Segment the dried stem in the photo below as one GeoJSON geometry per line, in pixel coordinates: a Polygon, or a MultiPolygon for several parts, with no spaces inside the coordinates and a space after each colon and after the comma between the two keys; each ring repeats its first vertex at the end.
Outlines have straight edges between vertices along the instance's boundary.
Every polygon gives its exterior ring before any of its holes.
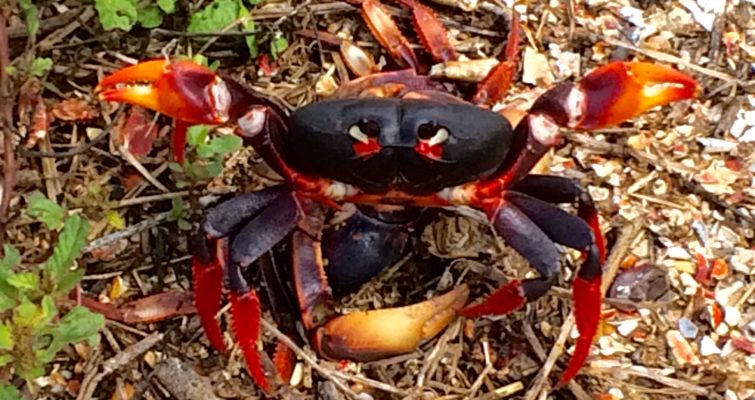
{"type": "Polygon", "coordinates": [[[12,125],[12,101],[10,91],[10,78],[6,69],[9,64],[9,57],[8,34],[7,28],[8,22],[7,16],[10,12],[11,3],[4,2],[0,7],[0,126],[3,136],[4,166],[4,172],[2,188],[2,197],[0,200],[0,245],[3,244],[6,230],[7,216],[16,177],[16,165],[13,142],[12,125]]]}

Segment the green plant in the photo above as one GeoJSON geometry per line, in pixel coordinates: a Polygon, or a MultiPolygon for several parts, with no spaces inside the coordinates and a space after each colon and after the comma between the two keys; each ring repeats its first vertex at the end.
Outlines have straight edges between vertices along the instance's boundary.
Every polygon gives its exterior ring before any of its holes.
{"type": "Polygon", "coordinates": [[[189,147],[184,165],[173,163],[169,164],[172,170],[183,175],[185,179],[176,180],[176,186],[181,189],[194,184],[208,181],[221,173],[222,169],[224,156],[238,150],[242,144],[242,139],[234,135],[225,135],[209,138],[210,128],[204,125],[194,125],[187,130],[187,143],[189,147]]]}
{"type": "MultiPolygon", "coordinates": [[[[193,14],[187,30],[193,33],[213,33],[222,31],[230,26],[238,20],[248,16],[249,12],[242,0],[215,0],[203,9],[193,14]]],[[[245,20],[244,22],[232,30],[238,32],[250,32],[245,37],[245,41],[251,57],[255,58],[258,53],[256,36],[253,34],[255,27],[254,20],[245,20]]],[[[260,0],[248,2],[253,5],[259,4],[260,0]]]]}
{"type": "Polygon", "coordinates": [[[130,0],[95,0],[95,7],[98,13],[101,24],[105,30],[122,29],[120,30],[129,31],[138,23],[145,28],[153,28],[157,27],[162,23],[163,15],[175,13],[175,6],[176,0],[157,0],[154,5],[151,0],[144,1],[130,0]]]}
{"type": "MultiPolygon", "coordinates": [[[[184,163],[180,164],[173,162],[169,164],[171,170],[175,172],[176,178],[175,185],[179,188],[189,188],[210,180],[215,177],[219,176],[222,171],[223,163],[225,156],[239,149],[242,144],[242,139],[234,135],[225,135],[210,137],[210,127],[203,125],[195,125],[188,128],[187,135],[187,143],[188,147],[184,163]]],[[[180,198],[174,198],[172,204],[170,219],[177,222],[180,229],[191,230],[191,225],[188,221],[190,216],[190,211],[180,198]]]]}
{"type": "Polygon", "coordinates": [[[58,301],[66,298],[83,276],[83,268],[72,268],[80,255],[89,230],[88,222],[79,213],[66,218],[62,207],[37,192],[29,198],[27,215],[39,219],[51,230],[59,230],[58,240],[49,259],[43,264],[21,267],[21,255],[14,246],[4,245],[4,256],[0,261],[0,367],[13,373],[0,374],[8,379],[0,382],[0,399],[20,399],[20,394],[10,381],[16,376],[24,379],[33,391],[32,380],[44,374],[45,367],[65,345],[85,341],[95,345],[99,339],[99,331],[104,325],[104,317],[81,306],[75,306],[62,316],[58,306],[58,301]]]}

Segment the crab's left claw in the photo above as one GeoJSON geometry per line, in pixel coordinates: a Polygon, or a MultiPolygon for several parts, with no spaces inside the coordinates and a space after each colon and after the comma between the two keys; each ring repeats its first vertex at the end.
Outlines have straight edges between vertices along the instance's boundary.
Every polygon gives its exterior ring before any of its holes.
{"type": "Polygon", "coordinates": [[[101,81],[97,88],[101,100],[129,103],[157,111],[178,120],[193,124],[223,124],[228,118],[228,111],[230,103],[230,97],[224,80],[207,68],[190,61],[182,61],[150,60],[122,69],[108,76],[101,81]]]}
{"type": "Polygon", "coordinates": [[[672,102],[695,97],[699,90],[699,85],[692,77],[680,71],[663,65],[641,62],[614,62],[596,69],[580,80],[577,84],[565,83],[555,87],[540,97],[533,106],[531,112],[545,114],[554,119],[558,125],[587,130],[615,125],[632,118],[654,107],[668,104],[672,102]]]}
{"type": "Polygon", "coordinates": [[[127,103],[144,107],[168,115],[176,120],[176,128],[173,134],[173,149],[179,163],[183,158],[186,130],[190,124],[220,124],[227,121],[232,98],[227,86],[227,82],[205,67],[187,60],[170,62],[165,60],[151,60],[122,69],[108,76],[101,81],[96,90],[101,100],[127,103]]]}
{"type": "Polygon", "coordinates": [[[315,345],[319,351],[329,357],[337,359],[349,359],[365,362],[397,355],[415,350],[421,343],[434,337],[450,323],[467,301],[469,290],[466,285],[461,285],[442,295],[416,304],[403,307],[352,313],[334,318],[316,332],[315,345]]]}

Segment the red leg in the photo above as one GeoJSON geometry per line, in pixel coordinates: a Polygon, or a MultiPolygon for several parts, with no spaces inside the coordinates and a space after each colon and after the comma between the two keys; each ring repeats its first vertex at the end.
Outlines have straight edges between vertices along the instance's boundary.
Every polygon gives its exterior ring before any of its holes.
{"type": "Polygon", "coordinates": [[[378,41],[392,56],[398,62],[407,65],[415,70],[419,70],[419,63],[415,54],[409,42],[402,34],[389,14],[383,9],[381,4],[376,0],[364,0],[362,3],[362,15],[369,28],[373,35],[378,41]]]}
{"type": "Polygon", "coordinates": [[[187,131],[189,124],[181,120],[175,120],[174,129],[171,137],[172,147],[175,157],[177,163],[183,164],[185,152],[186,138],[187,131]]]}
{"type": "Polygon", "coordinates": [[[576,375],[586,359],[599,326],[602,300],[601,289],[601,267],[606,258],[606,251],[603,236],[599,226],[598,215],[593,202],[588,193],[573,181],[562,177],[530,175],[512,189],[534,196],[550,203],[568,203],[577,204],[579,217],[586,223],[592,233],[594,240],[594,246],[589,246],[583,253],[585,260],[572,286],[575,318],[580,337],[576,343],[575,351],[570,362],[558,383],[565,384],[576,375]]]}
{"type": "Polygon", "coordinates": [[[220,308],[224,275],[224,268],[227,257],[228,247],[226,238],[205,242],[204,236],[197,239],[203,242],[195,246],[205,248],[204,255],[196,255],[192,258],[195,299],[195,304],[203,327],[212,347],[221,352],[225,353],[226,349],[216,316],[220,308]]]}
{"type": "Polygon", "coordinates": [[[404,5],[411,10],[412,14],[414,27],[424,47],[432,56],[436,62],[442,62],[456,60],[457,56],[454,48],[450,44],[448,31],[432,9],[422,4],[417,0],[400,0],[404,5]]]}
{"type": "Polygon", "coordinates": [[[497,209],[489,211],[495,229],[508,244],[527,259],[541,274],[540,278],[512,282],[493,293],[480,304],[462,310],[463,315],[504,314],[527,302],[533,301],[546,293],[559,273],[559,253],[552,242],[582,250],[585,258],[573,285],[574,310],[580,337],[577,341],[575,352],[560,382],[565,383],[574,377],[587,358],[599,324],[601,303],[601,266],[605,252],[602,245],[602,237],[595,224],[597,217],[589,195],[568,179],[547,176],[541,177],[529,176],[511,191],[504,192],[501,204],[497,209]],[[572,215],[551,204],[562,202],[577,202],[580,212],[579,216],[572,215]]]}
{"type": "Polygon", "coordinates": [[[236,340],[244,355],[245,362],[250,375],[258,386],[269,395],[271,388],[264,370],[256,344],[260,334],[260,307],[259,300],[255,291],[247,288],[247,291],[232,292],[229,296],[231,307],[233,329],[236,340]]]}
{"type": "Polygon", "coordinates": [[[491,106],[503,99],[511,87],[513,82],[513,76],[516,71],[521,28],[518,14],[512,11],[510,28],[503,60],[489,72],[487,76],[479,85],[476,93],[472,100],[474,104],[491,106]]]}

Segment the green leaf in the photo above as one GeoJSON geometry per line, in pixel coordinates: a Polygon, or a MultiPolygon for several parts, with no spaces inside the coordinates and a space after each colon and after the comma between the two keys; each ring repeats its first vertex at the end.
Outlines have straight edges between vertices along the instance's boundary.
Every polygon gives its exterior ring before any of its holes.
{"type": "Polygon", "coordinates": [[[184,171],[184,167],[179,164],[175,162],[169,162],[168,165],[172,172],[183,173],[184,171]]]}
{"type": "Polygon", "coordinates": [[[208,178],[219,176],[222,171],[222,164],[219,162],[211,162],[206,165],[206,173],[208,178]]]}
{"type": "Polygon", "coordinates": [[[126,223],[122,216],[117,211],[113,210],[109,210],[106,214],[106,218],[109,225],[116,229],[121,230],[125,228],[126,223]]]}
{"type": "Polygon", "coordinates": [[[30,42],[35,42],[37,33],[39,28],[39,12],[37,7],[29,0],[19,0],[18,3],[22,12],[24,16],[24,20],[26,25],[27,32],[30,38],[30,42]]]}
{"type": "Polygon", "coordinates": [[[21,257],[19,251],[14,247],[8,244],[4,244],[3,249],[4,257],[0,261],[0,277],[2,277],[4,272],[11,272],[13,268],[19,265],[21,261],[21,257]]]}
{"type": "Polygon", "coordinates": [[[79,268],[73,271],[69,271],[64,275],[58,279],[57,284],[57,288],[56,292],[62,294],[70,292],[81,280],[85,274],[85,270],[83,268],[79,268]]]}
{"type": "Polygon", "coordinates": [[[215,154],[223,155],[231,153],[241,148],[243,140],[239,136],[233,135],[224,135],[212,139],[209,144],[215,154]]]}
{"type": "Polygon", "coordinates": [[[9,350],[13,349],[14,343],[10,328],[4,323],[0,323],[0,350],[9,350]]]}
{"type": "Polygon", "coordinates": [[[56,326],[50,329],[48,333],[52,336],[52,340],[47,348],[39,350],[37,354],[40,361],[46,363],[53,359],[55,355],[61,348],[67,344],[77,343],[85,340],[92,344],[98,343],[99,337],[99,332],[104,326],[105,320],[102,315],[91,312],[86,308],[81,306],[77,306],[67,313],[59,322],[56,326]]]}
{"type": "Polygon", "coordinates": [[[36,326],[41,320],[43,316],[42,313],[42,309],[27,299],[25,299],[14,309],[13,322],[16,326],[32,328],[36,326]]]}
{"type": "Polygon", "coordinates": [[[184,217],[185,207],[184,202],[182,198],[177,197],[172,199],[171,198],[172,207],[170,211],[170,219],[174,221],[180,220],[184,217]]]}
{"type": "Polygon", "coordinates": [[[29,366],[29,367],[24,369],[20,369],[17,373],[19,376],[28,382],[31,382],[37,378],[44,375],[45,371],[43,365],[39,365],[40,360],[37,360],[37,364],[29,366]]]}
{"type": "Polygon", "coordinates": [[[41,77],[50,70],[52,69],[53,63],[51,59],[42,57],[38,57],[34,59],[30,68],[30,74],[35,75],[33,76],[41,77]]]}
{"type": "Polygon", "coordinates": [[[23,273],[19,273],[9,276],[6,280],[9,284],[18,289],[25,290],[35,290],[39,288],[39,277],[37,273],[33,272],[27,272],[23,273]]]}
{"type": "Polygon", "coordinates": [[[23,400],[18,390],[14,386],[7,384],[0,384],[0,399],[5,400],[23,400]]]}
{"type": "Polygon", "coordinates": [[[157,4],[162,11],[167,14],[171,14],[175,12],[175,8],[176,0],[157,0],[157,4]]]}
{"type": "Polygon", "coordinates": [[[0,292],[0,312],[4,312],[9,310],[15,307],[18,301],[14,300],[18,297],[16,296],[9,296],[4,292],[0,292]]]}
{"type": "MultiPolygon", "coordinates": [[[[2,367],[14,361],[14,359],[13,355],[9,354],[0,354],[0,367],[2,367]]],[[[0,399],[5,399],[8,397],[2,397],[4,396],[3,387],[4,386],[0,385],[0,399]]],[[[14,397],[9,397],[12,398],[14,397]]]]}
{"type": "MultiPolygon", "coordinates": [[[[192,15],[188,29],[189,32],[196,33],[208,33],[221,31],[241,18],[248,16],[249,12],[244,6],[242,0],[215,0],[202,10],[192,15]]],[[[236,31],[250,32],[250,35],[245,36],[245,41],[252,57],[256,57],[257,53],[257,44],[255,35],[253,33],[255,26],[254,21],[250,20],[243,24],[243,29],[236,28],[236,31]]]]}
{"type": "MultiPolygon", "coordinates": [[[[249,34],[244,37],[251,58],[255,58],[258,56],[258,52],[257,39],[255,35],[249,34]]],[[[254,32],[255,28],[255,23],[252,19],[244,23],[244,32],[254,32]]],[[[242,6],[240,6],[238,16],[238,18],[242,18],[248,16],[249,14],[248,10],[242,6]]]]}
{"type": "Polygon", "coordinates": [[[192,225],[187,220],[183,219],[179,219],[177,222],[177,226],[178,226],[180,230],[187,231],[189,231],[193,229],[192,225]]]}
{"type": "Polygon", "coordinates": [[[213,147],[208,143],[201,143],[197,148],[197,154],[200,158],[205,159],[211,158],[215,153],[213,147]]]}
{"type": "Polygon", "coordinates": [[[288,48],[289,44],[285,37],[280,36],[276,38],[271,42],[270,47],[271,54],[273,59],[277,59],[279,55],[285,51],[288,48]]]}
{"type": "Polygon", "coordinates": [[[63,293],[68,291],[73,288],[83,274],[83,270],[71,271],[70,268],[77,257],[79,257],[81,249],[85,244],[89,228],[88,222],[78,214],[74,214],[66,220],[63,230],[59,236],[59,240],[54,249],[52,257],[47,261],[47,269],[53,282],[57,284],[57,291],[63,293]]]}
{"type": "Polygon", "coordinates": [[[163,20],[161,10],[156,6],[149,6],[143,8],[139,10],[138,15],[138,20],[141,26],[149,29],[159,27],[163,20]]]}
{"type": "Polygon", "coordinates": [[[204,9],[192,14],[189,25],[187,30],[192,33],[207,33],[219,31],[231,24],[236,20],[238,15],[240,6],[238,0],[215,0],[204,9]]]}
{"type": "Polygon", "coordinates": [[[30,216],[40,220],[50,229],[59,229],[63,224],[64,212],[62,208],[55,202],[46,198],[41,192],[34,192],[28,199],[29,204],[26,213],[30,216]]]}
{"type": "Polygon", "coordinates": [[[187,130],[187,143],[192,147],[197,147],[205,142],[208,135],[211,129],[206,125],[200,125],[202,124],[190,126],[187,130]]]}
{"type": "Polygon", "coordinates": [[[8,282],[8,279],[13,277],[14,275],[13,269],[21,263],[21,256],[17,249],[10,245],[6,244],[3,247],[5,256],[0,261],[0,312],[13,308],[16,304],[16,300],[18,297],[18,290],[8,282]]]}
{"type": "Polygon", "coordinates": [[[138,20],[137,4],[137,0],[95,0],[95,7],[99,15],[101,24],[105,30],[121,29],[128,32],[138,20]]]}
{"type": "Polygon", "coordinates": [[[201,54],[195,54],[192,58],[193,61],[203,66],[207,66],[208,64],[208,58],[205,56],[201,54]]]}
{"type": "Polygon", "coordinates": [[[47,324],[51,322],[53,318],[57,317],[57,308],[54,300],[51,295],[46,295],[42,297],[41,308],[41,319],[40,324],[47,324]]]}

